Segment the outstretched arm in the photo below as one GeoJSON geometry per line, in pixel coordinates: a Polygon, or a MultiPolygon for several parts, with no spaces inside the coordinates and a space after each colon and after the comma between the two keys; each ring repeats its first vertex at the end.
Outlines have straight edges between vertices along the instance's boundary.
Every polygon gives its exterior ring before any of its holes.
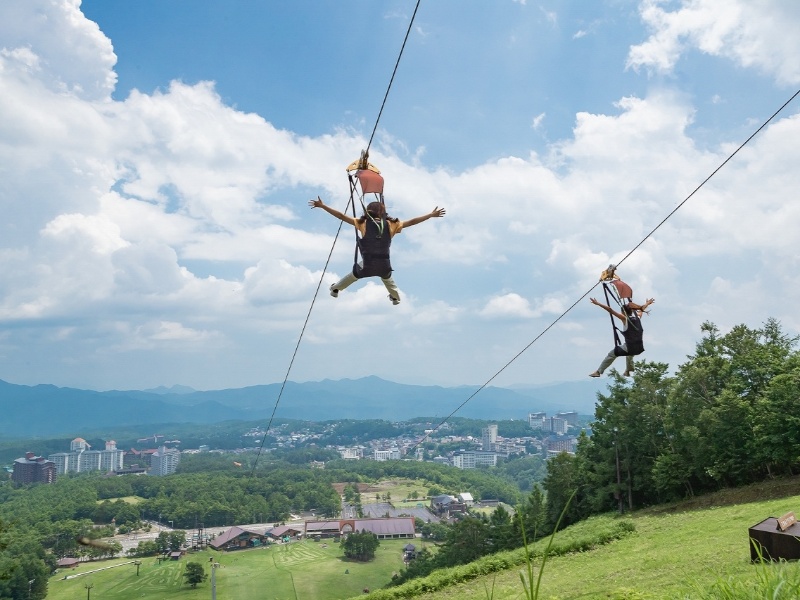
{"type": "Polygon", "coordinates": [[[653,304],[655,302],[654,298],[650,298],[645,301],[645,303],[638,308],[638,312],[640,318],[643,314],[648,312],[647,310],[649,306],[653,304]]]}
{"type": "Polygon", "coordinates": [[[590,302],[595,305],[598,306],[619,319],[624,323],[625,321],[625,316],[622,314],[614,310],[610,307],[597,301],[595,298],[590,298],[590,302]]]}
{"type": "Polygon", "coordinates": [[[307,203],[313,208],[321,208],[333,216],[351,225],[355,225],[355,220],[351,217],[335,209],[324,204],[324,203],[319,197],[315,200],[311,200],[307,203]]]}
{"type": "Polygon", "coordinates": [[[440,208],[436,207],[428,214],[413,218],[403,222],[403,228],[409,227],[423,222],[431,218],[439,218],[444,216],[446,212],[444,208],[440,208]]]}

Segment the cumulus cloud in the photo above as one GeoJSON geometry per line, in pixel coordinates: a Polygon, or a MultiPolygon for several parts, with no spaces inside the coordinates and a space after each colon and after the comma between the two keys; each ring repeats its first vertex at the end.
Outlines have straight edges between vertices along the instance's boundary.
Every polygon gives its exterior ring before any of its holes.
{"type": "Polygon", "coordinates": [[[515,293],[508,293],[490,299],[479,314],[483,317],[490,318],[505,318],[509,317],[522,318],[529,318],[534,315],[530,307],[528,300],[515,293]]]}
{"type": "MultiPolygon", "coordinates": [[[[662,86],[621,98],[606,111],[579,111],[570,134],[542,150],[498,157],[460,171],[426,165],[422,151],[409,152],[402,140],[382,132],[370,154],[386,175],[389,213],[405,220],[444,205],[448,215],[405,230],[393,240],[392,261],[402,297],[400,306],[392,306],[380,281],[360,281],[332,300],[326,287],[352,267],[354,233],[321,211],[308,209],[307,199],[318,194],[342,210],[349,197],[342,161],[367,141],[347,128],[309,136],[279,128],[264,116],[236,109],[221,98],[213,82],[174,83],[155,93],[133,92],[124,100],[113,100],[115,57],[110,40],[80,13],[78,1],[13,0],[0,5],[0,208],[9,217],[0,221],[0,319],[15,326],[1,336],[9,373],[45,352],[66,383],[82,359],[87,373],[102,365],[115,377],[165,377],[183,365],[182,351],[203,356],[192,376],[211,385],[249,384],[282,377],[284,364],[314,301],[314,315],[305,333],[310,353],[306,377],[333,376],[352,365],[347,355],[362,353],[369,339],[381,342],[375,357],[388,364],[417,362],[420,376],[466,378],[456,365],[445,374],[433,365],[452,355],[452,365],[480,363],[467,348],[474,341],[507,354],[531,339],[527,327],[540,331],[591,287],[604,267],[621,260],[734,149],[736,141],[700,148],[691,136],[696,110],[686,93],[662,86]],[[112,353],[136,358],[110,367],[104,356],[112,353]]],[[[736,294],[750,289],[725,268],[779,279],[784,297],[800,298],[797,282],[781,276],[781,265],[797,266],[800,208],[788,201],[797,188],[799,117],[779,118],[624,263],[622,273],[639,295],[657,295],[656,310],[684,309],[689,302],[683,291],[691,287],[714,319],[714,297],[733,305],[736,294]]],[[[690,46],[772,73],[778,82],[793,81],[797,42],[780,37],[772,72],[762,57],[763,43],[795,18],[795,9],[763,1],[759,12],[743,2],[693,1],[670,13],[657,1],[642,2],[642,18],[654,31],[649,40],[631,49],[630,66],[669,70],[690,46]]],[[[593,344],[584,321],[597,315],[581,305],[559,329],[580,347],[593,344]]],[[[682,357],[681,340],[665,329],[659,339],[682,357]]],[[[544,111],[530,123],[535,130],[543,124],[544,111]]],[[[161,379],[146,385],[176,383],[161,379]]]]}
{"type": "Polygon", "coordinates": [[[800,4],[781,0],[682,0],[679,8],[671,11],[665,8],[664,0],[645,0],[639,5],[642,18],[652,31],[651,36],[644,42],[631,48],[628,58],[628,66],[635,68],[644,67],[662,72],[670,72],[684,53],[693,48],[707,54],[726,58],[743,67],[759,69],[784,84],[797,84],[800,80],[800,65],[796,59],[800,51],[800,39],[796,34],[800,21],[800,4]]]}

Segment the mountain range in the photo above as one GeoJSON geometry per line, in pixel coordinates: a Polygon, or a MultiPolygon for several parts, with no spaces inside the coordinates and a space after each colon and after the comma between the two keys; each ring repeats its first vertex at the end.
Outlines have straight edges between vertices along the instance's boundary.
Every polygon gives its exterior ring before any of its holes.
{"type": "Polygon", "coordinates": [[[466,386],[447,387],[400,384],[372,376],[359,379],[325,380],[317,382],[287,382],[281,394],[282,384],[270,384],[223,390],[198,391],[182,386],[144,390],[116,391],[90,391],[43,384],[33,386],[17,385],[0,380],[0,436],[9,438],[72,435],[99,428],[168,423],[211,423],[232,420],[251,420],[268,419],[274,413],[277,418],[323,421],[339,419],[379,419],[402,421],[417,417],[447,418],[452,415],[480,419],[526,419],[529,412],[575,411],[581,414],[593,414],[597,392],[603,392],[605,385],[595,380],[513,388],[466,386]]]}

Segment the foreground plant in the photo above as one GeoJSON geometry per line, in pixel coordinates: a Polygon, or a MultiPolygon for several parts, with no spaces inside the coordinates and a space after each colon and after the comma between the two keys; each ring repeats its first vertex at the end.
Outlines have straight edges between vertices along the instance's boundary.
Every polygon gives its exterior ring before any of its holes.
{"type": "Polygon", "coordinates": [[[693,590],[691,594],[684,597],[699,600],[795,600],[800,597],[800,565],[796,563],[788,563],[783,560],[776,562],[771,562],[763,556],[761,546],[751,539],[751,541],[759,557],[754,566],[755,578],[744,580],[732,578],[719,579],[713,583],[710,589],[702,590],[693,590]]]}
{"type": "MultiPolygon", "coordinates": [[[[526,600],[538,600],[540,584],[550,550],[561,523],[571,503],[578,491],[577,487],[569,497],[557,521],[553,532],[550,536],[548,544],[543,553],[536,582],[534,587],[533,572],[533,554],[528,545],[525,533],[525,528],[522,527],[523,544],[525,553],[525,569],[527,572],[527,580],[524,572],[520,571],[520,578],[525,596],[526,600]]],[[[534,538],[537,533],[534,530],[534,538]]]]}

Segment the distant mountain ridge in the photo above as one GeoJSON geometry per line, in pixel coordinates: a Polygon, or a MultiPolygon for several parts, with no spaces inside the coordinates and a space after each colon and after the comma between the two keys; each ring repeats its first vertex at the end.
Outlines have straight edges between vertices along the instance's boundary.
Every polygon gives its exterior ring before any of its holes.
{"type": "MultiPolygon", "coordinates": [[[[101,392],[45,385],[27,386],[0,381],[0,437],[35,437],[51,435],[76,435],[81,431],[112,427],[164,423],[211,423],[229,420],[255,420],[268,418],[272,414],[282,384],[270,384],[214,391],[196,391],[184,386],[162,387],[151,390],[111,391],[101,392]]],[[[595,380],[584,382],[568,382],[539,387],[513,389],[486,387],[476,394],[478,386],[443,387],[402,384],[372,376],[359,379],[326,380],[317,382],[287,382],[275,414],[279,418],[321,421],[340,419],[381,419],[401,421],[417,417],[445,418],[457,409],[457,416],[481,419],[526,419],[529,412],[553,412],[571,409],[582,414],[593,414],[596,392],[604,388],[595,380]]]]}

